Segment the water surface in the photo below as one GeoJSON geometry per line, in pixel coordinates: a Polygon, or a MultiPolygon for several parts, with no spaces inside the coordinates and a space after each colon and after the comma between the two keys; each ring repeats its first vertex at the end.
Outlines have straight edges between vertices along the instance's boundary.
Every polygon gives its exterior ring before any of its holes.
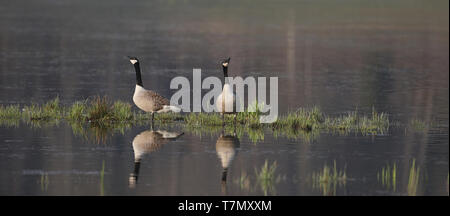
{"type": "Polygon", "coordinates": [[[0,2],[0,104],[15,104],[26,105],[36,102],[41,103],[58,96],[64,105],[96,95],[107,95],[111,98],[131,102],[135,79],[133,69],[124,56],[129,55],[138,56],[142,63],[144,86],[169,97],[176,91],[168,88],[171,79],[176,76],[192,77],[192,68],[201,68],[203,77],[221,76],[219,60],[231,55],[230,75],[249,76],[279,76],[279,102],[281,114],[302,107],[319,106],[325,114],[338,115],[357,109],[363,113],[370,113],[372,109],[388,113],[391,120],[399,123],[400,127],[391,127],[388,133],[367,136],[359,134],[340,135],[321,131],[310,139],[278,137],[265,130],[263,140],[254,141],[246,134],[238,137],[239,146],[227,149],[235,154],[229,164],[226,183],[222,182],[223,162],[216,145],[221,132],[201,135],[188,131],[182,126],[158,126],[162,129],[186,132],[179,139],[168,141],[142,157],[136,186],[130,185],[135,159],[132,141],[138,134],[150,129],[145,126],[136,126],[111,135],[104,143],[77,135],[67,123],[37,128],[21,123],[17,127],[4,125],[0,126],[0,195],[305,195],[448,195],[449,38],[448,1],[338,1],[216,1],[126,1],[56,1],[52,0],[20,1],[0,2]],[[324,166],[332,167],[335,161],[338,170],[345,171],[347,178],[336,185],[314,184],[311,176],[323,170],[324,166]],[[266,160],[270,165],[276,161],[275,181],[258,182],[257,175],[266,160]],[[397,166],[396,187],[380,180],[379,174],[385,166],[397,166]],[[424,130],[417,131],[407,127],[412,118],[432,124],[424,130]],[[411,185],[410,177],[413,160],[419,170],[420,182],[411,185]]]}

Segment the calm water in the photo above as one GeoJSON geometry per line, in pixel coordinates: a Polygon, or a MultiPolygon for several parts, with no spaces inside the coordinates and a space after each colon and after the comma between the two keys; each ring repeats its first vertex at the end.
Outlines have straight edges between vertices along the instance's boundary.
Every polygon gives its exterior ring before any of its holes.
{"type": "Polygon", "coordinates": [[[17,126],[0,125],[0,195],[304,195],[448,195],[449,129],[449,4],[447,0],[430,1],[351,1],[224,1],[138,1],[132,4],[125,0],[103,1],[79,1],[59,0],[19,1],[0,2],[0,104],[14,104],[27,105],[33,102],[41,103],[58,95],[64,105],[98,94],[130,102],[135,80],[133,69],[124,56],[137,55],[142,63],[144,85],[168,97],[176,91],[168,89],[172,77],[183,76],[192,79],[192,68],[201,68],[203,77],[221,76],[218,60],[231,55],[230,75],[249,76],[279,76],[279,104],[281,113],[301,107],[318,105],[325,114],[336,115],[357,109],[363,113],[370,113],[373,106],[377,111],[389,113],[391,120],[401,125],[391,128],[387,134],[366,136],[360,134],[340,135],[323,131],[304,138],[277,136],[265,130],[261,139],[239,134],[227,144],[219,144],[220,131],[208,133],[188,130],[181,125],[156,126],[161,130],[186,132],[179,139],[161,142],[157,140],[141,150],[131,144],[138,134],[152,134],[147,126],[127,128],[122,132],[108,133],[108,138],[100,142],[91,136],[83,137],[65,122],[49,126],[37,127],[21,123],[17,126]],[[346,180],[332,184],[316,184],[312,177],[323,170],[324,166],[333,167],[335,161],[337,170],[345,172],[346,180]],[[277,164],[273,181],[260,181],[256,176],[266,162],[277,164]],[[379,176],[384,167],[397,166],[396,186],[382,181],[379,176]],[[419,119],[432,125],[425,130],[417,131],[407,127],[411,119],[419,119]],[[410,177],[413,162],[420,175],[418,184],[411,184],[410,177]],[[139,172],[135,172],[135,152],[141,152],[139,172]],[[227,169],[226,181],[222,180],[224,165],[227,169]]]}

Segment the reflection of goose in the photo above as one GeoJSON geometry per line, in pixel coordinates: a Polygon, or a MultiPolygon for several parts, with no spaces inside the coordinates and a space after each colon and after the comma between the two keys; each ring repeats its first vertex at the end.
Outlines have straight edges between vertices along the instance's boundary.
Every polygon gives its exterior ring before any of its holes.
{"type": "Polygon", "coordinates": [[[229,135],[223,135],[223,132],[220,137],[218,139],[216,143],[216,151],[218,156],[221,161],[222,167],[223,169],[221,181],[222,181],[222,190],[225,191],[226,187],[227,173],[230,166],[232,162],[238,151],[239,146],[240,148],[240,143],[238,138],[234,134],[233,136],[229,135]]]}
{"type": "Polygon", "coordinates": [[[134,188],[137,182],[140,166],[141,160],[143,157],[145,155],[158,150],[166,143],[172,139],[176,139],[184,133],[175,132],[171,132],[159,130],[158,131],[150,130],[146,130],[137,135],[132,142],[135,160],[134,161],[134,171],[130,174],[129,183],[130,187],[134,188]]]}
{"type": "Polygon", "coordinates": [[[222,66],[225,79],[225,83],[223,87],[223,89],[221,93],[218,97],[216,103],[216,107],[218,111],[222,114],[222,118],[224,118],[224,114],[227,114],[236,113],[240,105],[239,104],[239,100],[235,94],[233,93],[233,89],[229,82],[228,78],[227,80],[228,74],[228,66],[230,62],[230,58],[229,58],[222,61],[222,66]]]}
{"type": "Polygon", "coordinates": [[[169,100],[166,98],[153,91],[144,89],[142,81],[140,68],[139,61],[136,57],[129,57],[130,61],[133,65],[135,69],[136,73],[136,84],[135,91],[133,96],[133,100],[137,107],[146,112],[150,112],[152,115],[152,126],[153,124],[154,112],[161,113],[167,112],[171,111],[174,112],[179,112],[182,110],[175,106],[171,106],[169,100]]]}

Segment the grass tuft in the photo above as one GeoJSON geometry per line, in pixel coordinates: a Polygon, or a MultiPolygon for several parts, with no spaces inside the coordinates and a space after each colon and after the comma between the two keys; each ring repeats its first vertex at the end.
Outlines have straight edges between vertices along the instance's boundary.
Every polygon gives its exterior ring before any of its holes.
{"type": "Polygon", "coordinates": [[[388,189],[389,191],[392,187],[393,192],[396,192],[397,178],[398,174],[397,173],[398,168],[396,163],[395,162],[392,166],[388,164],[380,170],[377,174],[377,179],[380,183],[381,181],[382,186],[388,189]]]}
{"type": "Polygon", "coordinates": [[[270,166],[269,164],[267,160],[266,160],[264,164],[261,168],[260,170],[255,169],[255,171],[257,182],[261,187],[262,191],[263,191],[265,196],[267,196],[270,192],[270,194],[274,194],[275,193],[275,189],[274,185],[280,180],[275,176],[275,172],[277,167],[277,163],[275,160],[270,166]]]}
{"type": "Polygon", "coordinates": [[[336,190],[337,186],[345,186],[347,181],[346,168],[342,170],[338,170],[337,168],[336,161],[334,161],[334,165],[331,169],[328,165],[325,164],[322,170],[318,172],[314,172],[312,175],[313,188],[319,188],[320,191],[322,191],[323,195],[336,195],[336,190]]]}
{"type": "Polygon", "coordinates": [[[419,185],[420,175],[420,169],[418,166],[416,169],[416,163],[415,159],[414,159],[410,168],[408,183],[407,191],[409,196],[416,196],[417,194],[417,190],[419,185]]]}
{"type": "Polygon", "coordinates": [[[0,105],[0,119],[4,120],[5,119],[20,119],[22,116],[22,114],[20,110],[20,107],[17,105],[6,106],[0,105]]]}

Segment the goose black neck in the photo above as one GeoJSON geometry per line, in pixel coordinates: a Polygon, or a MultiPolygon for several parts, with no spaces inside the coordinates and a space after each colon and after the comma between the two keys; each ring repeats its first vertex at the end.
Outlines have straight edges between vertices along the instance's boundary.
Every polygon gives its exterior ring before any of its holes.
{"type": "Polygon", "coordinates": [[[228,67],[223,67],[223,69],[224,77],[228,77],[228,67]]]}
{"type": "Polygon", "coordinates": [[[134,65],[134,66],[136,73],[136,84],[142,87],[143,87],[143,85],[141,75],[140,67],[139,62],[136,62],[134,65]]]}
{"type": "Polygon", "coordinates": [[[225,84],[229,83],[227,78],[228,76],[228,67],[223,67],[224,78],[224,82],[225,84]]]}
{"type": "Polygon", "coordinates": [[[222,182],[226,182],[227,176],[227,168],[224,168],[223,172],[222,173],[222,179],[221,177],[222,182]]]}
{"type": "Polygon", "coordinates": [[[133,175],[136,177],[136,181],[139,174],[140,166],[140,162],[135,162],[134,167],[133,175]]]}

